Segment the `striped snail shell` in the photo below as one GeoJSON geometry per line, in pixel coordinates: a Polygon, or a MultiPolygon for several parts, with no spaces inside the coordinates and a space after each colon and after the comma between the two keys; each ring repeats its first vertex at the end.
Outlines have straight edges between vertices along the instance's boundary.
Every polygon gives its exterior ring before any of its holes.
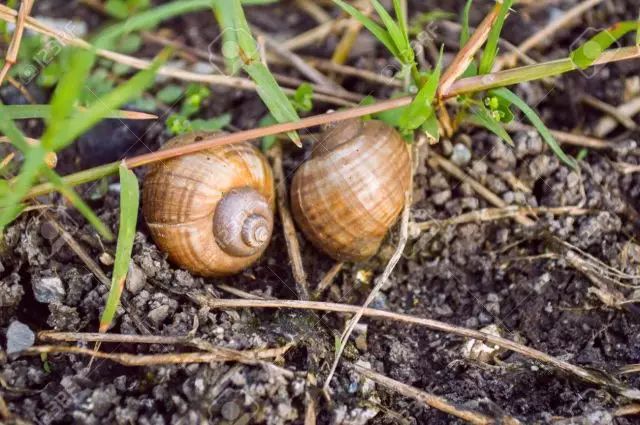
{"type": "Polygon", "coordinates": [[[406,143],[397,131],[381,121],[347,120],[327,129],[313,150],[312,156],[294,174],[291,191],[291,208],[294,219],[305,236],[318,248],[335,259],[342,261],[359,261],[367,259],[377,252],[387,232],[397,219],[404,205],[405,195],[410,183],[411,163],[406,143]]]}
{"type": "MultiPolygon", "coordinates": [[[[204,276],[221,276],[236,273],[254,263],[266,249],[272,235],[274,214],[274,186],[271,168],[262,154],[250,142],[221,146],[164,161],[153,166],[144,180],[143,191],[143,214],[154,240],[161,250],[168,254],[170,261],[196,274],[204,276]]],[[[201,140],[212,135],[204,133],[191,133],[174,138],[165,144],[164,148],[186,144],[201,140]]]]}

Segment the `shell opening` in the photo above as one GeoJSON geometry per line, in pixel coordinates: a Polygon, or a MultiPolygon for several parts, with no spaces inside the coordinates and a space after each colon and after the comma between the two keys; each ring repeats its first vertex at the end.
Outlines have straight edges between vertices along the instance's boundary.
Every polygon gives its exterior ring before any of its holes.
{"type": "Polygon", "coordinates": [[[213,230],[216,241],[223,251],[231,255],[243,257],[251,256],[260,252],[265,248],[269,241],[273,230],[273,214],[267,200],[258,192],[251,188],[234,189],[224,195],[218,204],[213,218],[214,222],[213,230]]]}

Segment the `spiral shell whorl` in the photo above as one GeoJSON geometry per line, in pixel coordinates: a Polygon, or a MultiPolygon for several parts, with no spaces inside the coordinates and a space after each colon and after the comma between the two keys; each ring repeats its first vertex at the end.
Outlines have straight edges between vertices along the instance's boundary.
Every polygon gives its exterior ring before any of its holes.
{"type": "MultiPolygon", "coordinates": [[[[221,276],[236,273],[249,266],[256,261],[267,247],[273,226],[274,188],[272,172],[264,156],[250,142],[221,146],[165,161],[152,166],[144,181],[142,210],[152,236],[160,249],[168,254],[169,260],[182,268],[203,276],[221,276]],[[224,226],[219,223],[223,218],[231,220],[229,224],[224,226]]],[[[187,144],[211,136],[205,133],[194,133],[177,137],[166,143],[165,147],[187,144]]]]}
{"type": "Polygon", "coordinates": [[[223,196],[217,205],[213,220],[213,233],[222,250],[231,255],[244,257],[253,255],[261,251],[270,238],[273,230],[273,216],[266,200],[259,192],[250,188],[241,188],[232,190],[223,196]]]}

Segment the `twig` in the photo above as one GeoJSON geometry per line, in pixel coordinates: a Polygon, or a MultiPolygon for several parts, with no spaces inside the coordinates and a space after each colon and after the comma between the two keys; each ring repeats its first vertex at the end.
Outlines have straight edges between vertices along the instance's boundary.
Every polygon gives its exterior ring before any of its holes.
{"type": "Polygon", "coordinates": [[[285,47],[281,44],[265,34],[262,33],[265,39],[267,46],[270,48],[280,56],[285,59],[311,81],[321,86],[336,92],[346,91],[339,85],[325,76],[295,53],[285,47]]]}
{"type": "Polygon", "coordinates": [[[174,345],[192,345],[192,338],[188,336],[173,336],[147,335],[100,333],[67,332],[49,331],[42,331],[38,333],[38,339],[42,341],[67,342],[99,342],[112,343],[135,344],[151,344],[174,345]]]}
{"type": "MultiPolygon", "coordinates": [[[[602,2],[604,0],[587,0],[582,2],[578,2],[575,6],[566,12],[559,18],[551,20],[548,25],[536,32],[520,44],[517,48],[521,55],[543,42],[547,42],[552,39],[553,35],[562,28],[567,26],[576,18],[583,14],[588,10],[602,2]]],[[[506,66],[514,66],[518,56],[516,54],[510,53],[497,58],[494,70],[499,70],[506,66]]]]}
{"type": "Polygon", "coordinates": [[[349,25],[349,19],[339,19],[337,20],[333,20],[320,25],[310,30],[295,36],[283,42],[283,46],[292,51],[294,51],[315,43],[327,37],[331,33],[340,31],[349,25]]]}
{"type": "Polygon", "coordinates": [[[5,57],[5,62],[0,72],[0,86],[1,86],[10,69],[16,62],[25,26],[25,20],[30,13],[34,2],[34,0],[22,0],[22,2],[17,17],[17,21],[14,34],[5,57]]]}
{"type": "Polygon", "coordinates": [[[337,275],[342,269],[345,263],[341,262],[336,262],[327,273],[323,276],[321,280],[317,286],[313,296],[314,299],[319,299],[327,288],[330,286],[337,275]]]}
{"type": "Polygon", "coordinates": [[[351,363],[345,362],[346,366],[363,376],[394,391],[406,397],[412,398],[433,408],[466,421],[472,424],[484,425],[489,424],[498,424],[513,425],[520,424],[520,421],[510,416],[503,416],[495,419],[478,412],[467,409],[457,407],[445,398],[426,392],[388,377],[366,368],[351,363]]]}
{"type": "Polygon", "coordinates": [[[628,129],[631,130],[635,129],[637,127],[634,121],[628,116],[622,113],[615,107],[593,96],[587,94],[582,96],[581,100],[586,104],[603,112],[607,114],[628,129]]]}
{"type": "Polygon", "coordinates": [[[400,231],[399,240],[393,255],[387,264],[382,274],[369,294],[362,306],[347,324],[340,338],[335,355],[334,361],[323,386],[323,391],[328,395],[332,377],[336,370],[345,347],[353,331],[367,308],[375,298],[389,278],[394,269],[401,257],[408,239],[408,232],[410,212],[412,202],[413,186],[413,173],[414,169],[413,162],[418,155],[412,155],[411,149],[408,145],[409,156],[413,159],[411,165],[412,169],[409,175],[408,189],[405,193],[405,199],[404,206],[400,222],[400,231]]]}
{"type": "Polygon", "coordinates": [[[306,12],[309,16],[316,20],[320,24],[322,24],[331,21],[331,17],[322,7],[311,0],[295,0],[296,5],[302,10],[306,12]]]}
{"type": "MultiPolygon", "coordinates": [[[[622,116],[630,118],[640,113],[640,96],[639,96],[616,108],[618,116],[622,116]]],[[[617,127],[616,119],[606,116],[599,120],[595,127],[594,133],[599,137],[605,137],[617,127]]]]}
{"type": "Polygon", "coordinates": [[[277,200],[279,213],[283,228],[286,244],[299,297],[304,300],[309,300],[309,294],[307,278],[304,269],[295,227],[288,204],[288,194],[282,162],[282,149],[278,143],[269,150],[269,155],[273,163],[274,176],[276,183],[277,200]]]}
{"type": "MultiPolygon", "coordinates": [[[[570,145],[590,148],[593,149],[607,149],[612,147],[611,143],[605,140],[588,136],[576,134],[555,130],[550,130],[552,134],[560,143],[570,145]]],[[[505,127],[510,131],[536,131],[534,127],[517,122],[513,121],[505,127]]]]}
{"type": "MultiPolygon", "coordinates": [[[[431,152],[431,161],[435,162],[435,165],[440,167],[445,171],[461,181],[468,184],[481,196],[490,203],[497,207],[504,208],[508,206],[508,204],[495,194],[470,176],[465,173],[458,167],[450,161],[434,152],[431,152]]],[[[529,226],[535,224],[532,220],[523,215],[515,216],[515,220],[522,225],[529,226]]]]}
{"type": "MultiPolygon", "coordinates": [[[[640,400],[640,390],[625,386],[603,374],[590,371],[511,340],[479,331],[449,324],[435,320],[370,308],[365,308],[363,315],[371,318],[404,322],[426,327],[433,330],[457,335],[466,338],[471,338],[516,352],[524,356],[549,365],[589,383],[606,387],[628,398],[640,400]]],[[[215,299],[204,294],[191,294],[190,298],[199,305],[217,309],[240,308],[275,308],[306,309],[356,314],[361,310],[361,306],[324,302],[289,300],[215,299]]]]}
{"type": "Polygon", "coordinates": [[[263,359],[277,358],[283,355],[290,348],[290,344],[286,346],[273,349],[240,351],[224,348],[218,348],[216,352],[200,352],[142,355],[136,355],[125,353],[107,353],[80,347],[56,346],[37,346],[31,347],[19,353],[21,355],[31,355],[64,353],[91,356],[97,358],[109,360],[127,366],[144,366],[178,364],[221,362],[235,361],[251,363],[263,359]]]}
{"type": "Polygon", "coordinates": [[[442,76],[438,92],[440,98],[442,98],[444,93],[448,92],[453,83],[469,66],[475,54],[481,47],[487,39],[492,27],[496,20],[502,6],[502,2],[497,2],[492,10],[483,20],[464,46],[458,53],[442,76]]]}
{"type": "MultiPolygon", "coordinates": [[[[528,207],[509,206],[501,208],[487,208],[473,211],[450,218],[441,220],[431,220],[412,224],[412,229],[418,232],[424,231],[434,227],[444,227],[448,226],[474,222],[482,222],[491,221],[520,216],[549,214],[556,215],[567,215],[574,216],[585,215],[593,212],[593,210],[575,207],[576,206],[562,207],[528,207]]],[[[412,230],[411,234],[416,234],[412,230]]]]}

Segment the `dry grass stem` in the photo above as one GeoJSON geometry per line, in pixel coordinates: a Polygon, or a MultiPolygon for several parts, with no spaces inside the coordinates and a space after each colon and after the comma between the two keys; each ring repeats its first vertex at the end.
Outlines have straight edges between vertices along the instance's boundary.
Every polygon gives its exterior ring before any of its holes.
{"type": "Polygon", "coordinates": [[[309,294],[307,277],[305,273],[296,230],[289,207],[288,200],[288,193],[285,176],[282,163],[282,150],[280,144],[275,144],[268,152],[268,156],[271,158],[276,186],[276,192],[279,215],[281,220],[287,248],[298,295],[302,300],[309,300],[309,294]]]}
{"type": "Polygon", "coordinates": [[[80,347],[58,346],[45,345],[32,347],[20,352],[20,355],[63,354],[74,354],[109,360],[127,366],[148,366],[178,364],[221,362],[234,361],[251,364],[261,360],[281,357],[289,349],[291,345],[272,349],[241,351],[217,347],[214,352],[197,352],[162,354],[138,355],[123,353],[107,353],[80,347]]]}
{"type": "MultiPolygon", "coordinates": [[[[554,130],[550,130],[553,136],[562,144],[584,147],[594,149],[607,149],[612,147],[611,143],[602,139],[576,134],[554,130]]],[[[537,132],[534,127],[513,121],[507,125],[507,130],[512,131],[533,131],[537,132]]]]}
{"type": "Polygon", "coordinates": [[[481,425],[496,424],[514,425],[522,423],[511,416],[503,416],[495,419],[478,412],[467,409],[457,407],[451,402],[444,398],[424,391],[398,381],[378,373],[372,370],[350,363],[344,363],[348,367],[363,376],[377,383],[406,397],[411,398],[428,406],[461,419],[469,423],[481,425]]]}
{"type": "Polygon", "coordinates": [[[537,216],[545,214],[578,216],[588,214],[594,212],[593,210],[581,208],[573,206],[563,207],[530,207],[508,206],[501,208],[487,208],[473,211],[456,216],[448,219],[438,220],[431,220],[424,222],[412,224],[412,228],[418,232],[424,231],[434,227],[442,227],[477,222],[484,222],[529,215],[537,216]]]}
{"type": "Polygon", "coordinates": [[[319,299],[327,288],[332,284],[335,278],[342,269],[345,263],[342,262],[336,262],[330,269],[322,278],[317,286],[313,296],[314,299],[319,299]]]}
{"type": "Polygon", "coordinates": [[[584,103],[608,115],[622,125],[631,131],[637,127],[634,121],[628,116],[622,113],[615,107],[593,96],[589,95],[584,95],[581,100],[584,103]]]}
{"type": "Polygon", "coordinates": [[[17,14],[17,18],[15,30],[7,51],[4,64],[0,72],[0,86],[1,86],[6,76],[11,68],[16,62],[25,27],[25,23],[26,19],[30,13],[33,6],[34,0],[22,0],[21,5],[17,14]]]}
{"type": "MultiPolygon", "coordinates": [[[[396,321],[413,324],[437,331],[474,339],[490,344],[497,345],[508,350],[516,352],[526,357],[553,367],[563,372],[595,385],[606,387],[631,399],[640,400],[640,390],[625,386],[601,372],[594,372],[549,355],[543,352],[508,339],[482,332],[458,326],[448,324],[440,321],[382,310],[366,308],[363,315],[375,319],[396,321]]],[[[355,314],[361,310],[361,306],[324,302],[288,300],[215,299],[204,294],[191,294],[190,298],[199,305],[217,309],[242,308],[289,308],[294,309],[328,311],[355,314]]]]}
{"type": "Polygon", "coordinates": [[[295,0],[296,5],[308,15],[314,19],[318,24],[322,24],[331,21],[332,19],[331,15],[326,12],[323,8],[314,1],[310,0],[295,0]]]}
{"type": "MultiPolygon", "coordinates": [[[[605,137],[613,131],[617,127],[618,121],[617,119],[610,116],[603,116],[596,125],[594,132],[598,137],[605,137]]],[[[616,108],[617,117],[626,117],[630,119],[640,112],[640,96],[639,96],[616,108]]],[[[635,121],[631,121],[635,124],[635,121]]]]}
{"type": "Polygon", "coordinates": [[[464,46],[457,54],[447,69],[443,74],[441,78],[438,90],[438,97],[443,98],[443,93],[447,93],[454,81],[460,77],[470,65],[477,51],[480,49],[487,39],[492,27],[496,20],[501,7],[501,2],[497,2],[490,13],[485,17],[464,46]]]}

